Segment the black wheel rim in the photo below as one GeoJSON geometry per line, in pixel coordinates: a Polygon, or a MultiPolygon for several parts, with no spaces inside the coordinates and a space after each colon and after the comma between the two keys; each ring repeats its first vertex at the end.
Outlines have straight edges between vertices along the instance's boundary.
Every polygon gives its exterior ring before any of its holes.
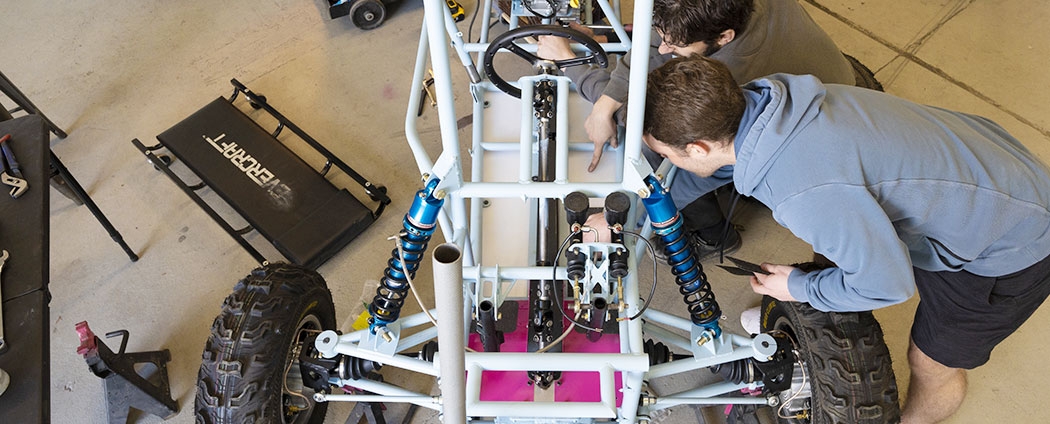
{"type": "Polygon", "coordinates": [[[320,320],[316,315],[311,314],[306,316],[297,324],[291,345],[288,351],[288,362],[285,373],[282,377],[283,392],[282,397],[283,422],[288,424],[307,423],[310,418],[316,403],[311,396],[315,393],[304,386],[301,373],[299,369],[299,356],[302,349],[313,349],[313,346],[305,346],[304,341],[310,334],[319,332],[323,329],[320,320]]]}
{"type": "MultiPolygon", "coordinates": [[[[793,423],[810,423],[809,419],[784,418],[780,416],[782,412],[781,406],[789,400],[796,405],[800,404],[805,405],[804,411],[806,416],[811,416],[811,401],[812,396],[802,396],[792,397],[798,389],[793,384],[787,391],[779,393],[780,404],[773,408],[775,416],[782,421],[793,423]]],[[[774,330],[785,333],[794,343],[797,349],[805,349],[800,344],[798,336],[792,323],[787,317],[781,316],[776,319],[773,326],[774,330]]],[[[803,371],[803,367],[807,366],[805,361],[796,361],[794,366],[793,379],[803,371]]],[[[812,391],[812,375],[807,371],[805,371],[806,379],[805,384],[809,385],[809,390],[812,391]]]]}

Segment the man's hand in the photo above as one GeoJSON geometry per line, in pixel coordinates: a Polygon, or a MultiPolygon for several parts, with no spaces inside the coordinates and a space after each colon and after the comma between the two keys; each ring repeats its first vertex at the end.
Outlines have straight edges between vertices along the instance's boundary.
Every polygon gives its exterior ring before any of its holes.
{"type": "Polygon", "coordinates": [[[762,263],[761,268],[771,273],[767,275],[756,274],[750,278],[750,283],[753,291],[759,294],[768,295],[776,299],[783,301],[796,301],[789,292],[788,287],[788,277],[796,268],[791,266],[762,263]]]}
{"type": "Polygon", "coordinates": [[[571,49],[568,38],[553,36],[539,36],[537,43],[537,56],[550,60],[563,60],[572,59],[577,56],[571,49]]]}
{"type": "Polygon", "coordinates": [[[591,228],[595,231],[584,233],[583,240],[585,242],[611,242],[611,231],[603,213],[594,213],[588,217],[584,225],[591,228]]]}
{"type": "MultiPolygon", "coordinates": [[[[539,36],[537,42],[537,56],[550,60],[565,60],[577,57],[576,53],[572,51],[569,39],[563,37],[553,36],[539,36]]],[[[569,28],[582,33],[600,43],[607,43],[607,37],[603,36],[595,36],[593,30],[576,22],[569,23],[569,28]]]]}
{"type": "Polygon", "coordinates": [[[593,172],[596,168],[601,158],[605,143],[611,143],[614,148],[618,147],[617,130],[617,125],[614,116],[616,112],[622,105],[622,103],[603,94],[595,103],[590,114],[585,121],[585,127],[588,137],[594,144],[594,152],[591,163],[588,168],[588,172],[593,172]]]}

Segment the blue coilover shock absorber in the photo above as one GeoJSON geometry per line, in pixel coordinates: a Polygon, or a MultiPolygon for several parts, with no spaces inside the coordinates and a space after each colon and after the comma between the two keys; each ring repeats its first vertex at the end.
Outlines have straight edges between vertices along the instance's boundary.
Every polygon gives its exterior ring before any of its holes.
{"type": "Polygon", "coordinates": [[[392,252],[392,257],[389,261],[369,309],[371,315],[370,330],[375,335],[377,327],[383,327],[397,320],[409,288],[408,279],[414,276],[436,226],[437,219],[444,201],[443,197],[435,197],[435,189],[441,180],[434,178],[427,183],[425,187],[417,192],[412,204],[403,221],[404,229],[399,235],[404,255],[403,261],[396,247],[392,252]]]}
{"type": "Polygon", "coordinates": [[[676,277],[676,282],[688,308],[691,321],[696,325],[703,327],[711,332],[712,339],[721,336],[721,329],[717,321],[721,316],[721,311],[706,275],[703,271],[693,246],[683,228],[683,218],[676,208],[670,195],[655,176],[650,175],[644,180],[652,189],[650,196],[641,200],[651,220],[654,231],[665,243],[668,263],[671,267],[672,272],[676,277]]]}

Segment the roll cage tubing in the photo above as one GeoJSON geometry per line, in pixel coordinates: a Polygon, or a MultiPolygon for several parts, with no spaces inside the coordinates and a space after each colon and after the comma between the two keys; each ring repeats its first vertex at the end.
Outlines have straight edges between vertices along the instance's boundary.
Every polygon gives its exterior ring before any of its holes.
{"type": "MultiPolygon", "coordinates": [[[[593,150],[592,142],[568,143],[566,98],[571,85],[568,77],[547,75],[525,76],[518,80],[524,100],[532,97],[535,83],[542,81],[555,85],[558,99],[553,181],[537,182],[532,179],[534,134],[532,102],[522,101],[520,143],[483,141],[484,94],[496,88],[482,78],[482,54],[488,43],[466,43],[443,0],[423,0],[425,13],[405,121],[406,137],[424,183],[406,216],[402,239],[409,242],[408,254],[389,262],[400,271],[391,284],[400,286],[405,274],[413,274],[436,223],[446,241],[462,251],[462,283],[466,300],[462,311],[437,311],[437,319],[461,328],[468,334],[472,311],[482,299],[500,304],[509,296],[500,287],[506,281],[567,279],[564,266],[483,266],[480,230],[482,201],[470,201],[492,198],[561,199],[575,190],[595,199],[619,191],[632,196],[627,223],[638,223],[641,209],[658,219],[678,215],[641,151],[648,54],[632,55],[623,153],[616,156],[615,182],[569,182],[567,152],[593,150]],[[473,109],[471,181],[465,181],[453,92],[450,43],[470,79],[473,109]],[[420,140],[416,125],[428,59],[432,68],[442,150],[435,161],[431,159],[420,140]],[[487,149],[517,150],[520,168],[515,182],[482,182],[482,157],[487,149]],[[494,281],[491,295],[481,295],[483,281],[494,281]],[[399,262],[412,261],[412,269],[399,262]]],[[[778,341],[766,333],[750,338],[721,332],[716,322],[702,323],[649,308],[637,319],[619,321],[619,353],[464,352],[455,348],[440,351],[447,357],[466,358],[466,401],[451,401],[452,396],[433,397],[381,381],[333,378],[332,386],[352,386],[376,395],[316,393],[316,401],[406,402],[441,411],[445,422],[465,422],[466,417],[553,417],[542,422],[586,423],[579,417],[593,417],[605,422],[632,423],[652,411],[684,404],[766,404],[768,399],[740,394],[739,389],[763,387],[761,381],[724,381],[659,397],[646,392],[645,380],[746,360],[769,361],[777,354],[778,341]],[[539,368],[550,371],[583,371],[600,375],[600,402],[494,402],[479,400],[481,370],[533,370],[539,368]],[[691,358],[651,364],[641,341],[643,332],[693,354],[691,358]],[[615,373],[620,373],[622,406],[616,406],[615,373]],[[688,337],[672,332],[664,326],[689,333],[688,337]]],[[[342,335],[329,329],[316,336],[315,348],[325,359],[343,355],[352,359],[371,361],[439,378],[440,355],[434,361],[398,354],[435,338],[439,332],[422,313],[402,318],[393,313],[369,328],[342,335]],[[402,337],[401,330],[423,328],[402,337]]],[[[649,51],[652,0],[638,0],[635,4],[632,48],[649,51]]],[[[640,239],[631,246],[632,270],[620,285],[630,303],[620,315],[626,318],[640,313],[636,266],[644,245],[640,239]]],[[[604,10],[620,40],[629,40],[608,0],[595,0],[604,10]]],[[[607,51],[622,52],[629,47],[627,42],[602,44],[607,51]]],[[[485,0],[482,22],[491,21],[492,0],[485,0]]],[[[678,224],[660,221],[656,232],[675,231],[678,224]]],[[[608,243],[593,243],[586,247],[598,250],[615,248],[608,243]]],[[[483,23],[480,40],[488,40],[488,25],[483,23]]],[[[660,173],[674,170],[665,162],[660,173]]],[[[641,235],[646,236],[653,230],[647,225],[641,235]]],[[[510,17],[512,29],[517,23],[517,16],[510,17]]],[[[476,418],[472,422],[495,422],[476,418]]]]}

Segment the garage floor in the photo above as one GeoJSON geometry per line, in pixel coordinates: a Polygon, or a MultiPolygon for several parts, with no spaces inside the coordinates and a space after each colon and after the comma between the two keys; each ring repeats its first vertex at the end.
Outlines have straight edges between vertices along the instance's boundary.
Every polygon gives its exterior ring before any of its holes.
{"type": "MultiPolygon", "coordinates": [[[[374,226],[318,270],[328,279],[340,317],[360,310],[364,280],[378,278],[390,248],[385,238],[396,231],[419,179],[405,142],[403,121],[422,14],[421,2],[405,1],[378,30],[358,31],[347,19],[329,20],[325,1],[90,1],[8,2],[0,15],[2,71],[54,121],[67,130],[70,137],[51,142],[54,149],[142,259],[131,263],[88,211],[51,191],[51,400],[53,423],[106,422],[106,407],[102,384],[75,352],[78,342],[73,324],[86,319],[98,334],[120,329],[130,330],[129,352],[169,348],[171,389],[183,410],[168,423],[193,423],[193,396],[202,347],[223,298],[257,264],[166,178],[151,167],[129,141],[136,137],[146,142],[217,96],[230,94],[229,79],[238,78],[366,176],[388,187],[395,203],[374,226]]],[[[865,0],[805,0],[804,5],[842,49],[871,67],[889,92],[911,100],[988,116],[1004,126],[1044,159],[1050,161],[1050,79],[1046,75],[1050,54],[1050,3],[1040,0],[865,0]]],[[[1044,412],[1042,382],[1050,377],[1043,352],[1050,337],[1050,307],[1043,307],[1024,327],[996,350],[990,364],[970,373],[969,397],[951,423],[1034,422],[1044,412]]],[[[750,204],[736,220],[745,227],[742,257],[782,263],[807,259],[808,249],[774,224],[762,207],[750,204]]],[[[915,302],[877,311],[893,354],[902,395],[908,387],[904,350],[915,302]]],[[[741,280],[707,266],[733,330],[740,311],[758,301],[741,280]]],[[[679,408],[656,421],[669,423],[720,422],[719,409],[679,408]]],[[[426,111],[420,125],[422,137],[432,152],[439,148],[435,111],[426,111]]],[[[683,312],[675,292],[665,283],[657,302],[670,311],[683,312]]],[[[343,423],[349,408],[333,406],[326,423],[343,423]]],[[[459,91],[458,116],[469,114],[467,92],[459,91]]],[[[432,414],[421,413],[416,422],[437,422],[432,414]]],[[[158,417],[141,416],[136,422],[162,422],[158,417]]]]}

